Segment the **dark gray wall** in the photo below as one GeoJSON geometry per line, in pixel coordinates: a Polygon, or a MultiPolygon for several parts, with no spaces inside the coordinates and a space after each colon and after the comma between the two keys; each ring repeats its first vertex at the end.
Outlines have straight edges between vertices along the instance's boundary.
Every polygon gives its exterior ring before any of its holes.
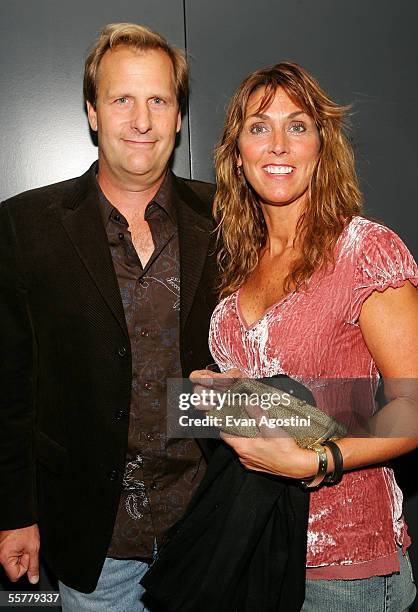
{"type": "MultiPolygon", "coordinates": [[[[187,49],[192,69],[192,95],[189,109],[190,147],[187,116],[184,122],[181,141],[175,155],[174,168],[179,175],[212,180],[212,151],[222,125],[225,106],[234,89],[249,71],[285,59],[297,61],[314,74],[325,89],[342,104],[352,103],[353,140],[367,212],[381,219],[400,233],[417,258],[418,254],[417,222],[418,182],[416,178],[418,165],[417,135],[418,131],[418,45],[417,41],[418,5],[416,0],[353,0],[349,2],[330,0],[123,0],[74,0],[70,3],[51,0],[3,0],[0,4],[0,125],[2,136],[0,199],[30,188],[81,174],[96,157],[96,150],[90,138],[82,102],[81,87],[83,63],[88,47],[104,24],[114,21],[132,21],[145,24],[161,32],[173,43],[187,49]]],[[[417,453],[398,461],[399,478],[406,492],[405,510],[412,534],[418,543],[417,453]]],[[[418,544],[410,549],[418,576],[418,544]]],[[[41,588],[49,587],[48,579],[43,572],[41,588]]],[[[4,582],[4,589],[16,588],[4,582]]]]}
{"type": "Polygon", "coordinates": [[[382,219],[400,233],[414,253],[418,255],[418,236],[415,230],[416,225],[418,151],[417,143],[418,123],[417,103],[418,99],[418,44],[417,40],[418,4],[415,0],[382,1],[356,0],[349,2],[330,0],[205,0],[186,0],[187,42],[192,71],[193,94],[190,109],[192,175],[209,180],[213,177],[209,161],[222,125],[225,106],[233,91],[245,75],[253,70],[286,59],[296,61],[315,75],[326,91],[340,103],[352,105],[353,137],[362,187],[365,195],[367,212],[382,219]]]}

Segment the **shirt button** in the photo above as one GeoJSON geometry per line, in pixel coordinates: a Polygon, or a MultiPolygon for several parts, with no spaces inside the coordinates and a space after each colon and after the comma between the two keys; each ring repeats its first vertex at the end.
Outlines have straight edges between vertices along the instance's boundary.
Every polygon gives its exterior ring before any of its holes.
{"type": "Polygon", "coordinates": [[[118,236],[119,240],[122,240],[120,241],[124,240],[124,235],[121,231],[119,234],[118,232],[118,236]]]}
{"type": "Polygon", "coordinates": [[[152,441],[154,440],[154,436],[152,434],[148,433],[149,434],[145,434],[147,435],[145,436],[148,441],[152,441]]]}
{"type": "Polygon", "coordinates": [[[118,350],[118,354],[121,358],[122,357],[126,356],[127,352],[127,350],[125,346],[120,346],[118,350]]]}
{"type": "Polygon", "coordinates": [[[151,491],[152,490],[157,490],[159,487],[158,483],[156,481],[152,481],[150,484],[151,491]]]}
{"type": "Polygon", "coordinates": [[[114,217],[114,218],[116,222],[120,222],[121,220],[121,218],[119,214],[115,214],[114,217]]]}
{"type": "Polygon", "coordinates": [[[149,335],[149,331],[145,329],[143,329],[142,331],[141,329],[140,335],[143,337],[148,337],[149,335]]]}
{"type": "Polygon", "coordinates": [[[150,390],[152,388],[152,384],[149,382],[145,382],[143,386],[145,388],[143,389],[150,390]]]}
{"type": "Polygon", "coordinates": [[[115,468],[108,473],[108,477],[110,481],[114,481],[117,480],[118,476],[118,472],[115,468]]]}

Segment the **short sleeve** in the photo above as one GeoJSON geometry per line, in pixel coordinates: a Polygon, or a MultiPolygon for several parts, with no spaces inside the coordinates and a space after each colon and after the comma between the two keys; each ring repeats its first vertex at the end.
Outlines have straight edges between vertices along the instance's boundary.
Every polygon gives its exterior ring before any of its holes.
{"type": "Polygon", "coordinates": [[[418,267],[409,250],[397,234],[386,227],[373,223],[368,231],[363,235],[358,247],[353,280],[350,321],[354,323],[358,320],[363,302],[375,291],[382,292],[389,287],[397,288],[409,280],[414,286],[418,286],[418,267]]]}

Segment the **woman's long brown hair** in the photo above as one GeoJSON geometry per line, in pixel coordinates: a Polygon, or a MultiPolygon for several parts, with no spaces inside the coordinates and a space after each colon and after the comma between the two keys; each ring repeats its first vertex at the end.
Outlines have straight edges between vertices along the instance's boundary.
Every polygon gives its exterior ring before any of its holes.
{"type": "Polygon", "coordinates": [[[270,68],[258,70],[247,77],[235,93],[229,105],[222,134],[215,153],[215,165],[217,181],[217,191],[214,202],[214,214],[217,221],[218,243],[218,262],[221,270],[220,293],[224,297],[241,286],[257,266],[260,250],[265,244],[267,236],[266,223],[256,194],[237,168],[238,154],[238,139],[245,120],[247,103],[252,93],[261,88],[265,91],[258,112],[268,108],[279,86],[296,103],[315,120],[321,142],[319,157],[308,188],[305,211],[298,220],[295,245],[298,255],[284,283],[286,294],[295,288],[302,288],[314,271],[332,263],[333,248],[346,223],[354,216],[361,213],[362,197],[356,176],[352,147],[344,133],[344,118],[348,109],[333,102],[307,72],[295,63],[283,62],[270,68]]]}

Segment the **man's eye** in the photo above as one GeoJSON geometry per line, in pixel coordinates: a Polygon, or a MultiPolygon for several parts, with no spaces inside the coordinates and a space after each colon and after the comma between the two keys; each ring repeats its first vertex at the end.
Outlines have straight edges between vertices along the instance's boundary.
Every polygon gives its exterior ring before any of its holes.
{"type": "Polygon", "coordinates": [[[294,133],[302,133],[306,131],[306,128],[304,124],[302,123],[294,123],[290,126],[289,130],[294,133]]]}
{"type": "Polygon", "coordinates": [[[267,130],[267,126],[261,123],[251,125],[249,130],[251,134],[255,134],[256,135],[265,133],[267,130]]]}
{"type": "Polygon", "coordinates": [[[126,105],[128,102],[128,98],[126,97],[121,97],[115,100],[116,104],[121,105],[126,105]]]}
{"type": "Polygon", "coordinates": [[[152,99],[152,103],[156,105],[163,105],[165,101],[162,98],[156,97],[152,99]]]}

